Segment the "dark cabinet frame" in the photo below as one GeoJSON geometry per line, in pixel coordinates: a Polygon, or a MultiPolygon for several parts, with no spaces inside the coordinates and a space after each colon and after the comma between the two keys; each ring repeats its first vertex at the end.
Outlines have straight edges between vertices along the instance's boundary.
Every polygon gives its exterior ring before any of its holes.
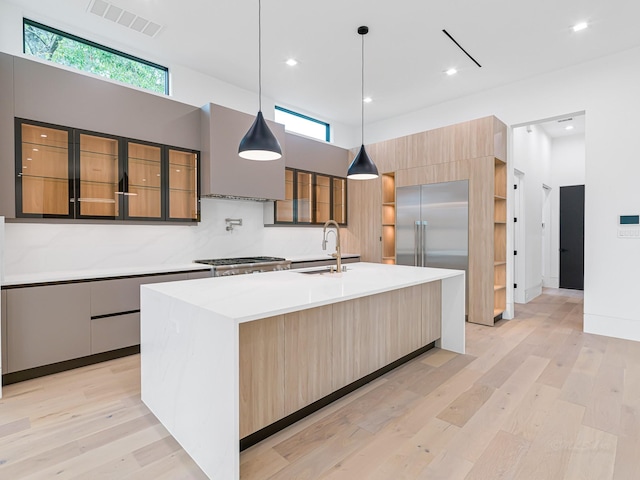
{"type": "Polygon", "coordinates": [[[199,151],[191,149],[160,144],[152,142],[97,132],[24,119],[15,118],[15,137],[16,153],[15,157],[16,173],[16,218],[42,218],[103,220],[152,221],[161,222],[196,223],[200,221],[200,206],[201,156],[199,151]],[[69,211],[69,215],[49,214],[23,213],[22,160],[22,124],[39,126],[68,132],[69,211]],[[80,210],[80,137],[84,134],[118,141],[117,153],[118,157],[118,189],[121,193],[118,197],[118,215],[111,216],[91,215],[81,215],[80,210]],[[127,168],[129,142],[160,148],[161,183],[160,187],[161,201],[161,217],[133,217],[128,215],[128,202],[129,178],[127,168]],[[196,182],[197,212],[196,218],[169,218],[169,154],[170,150],[191,153],[197,155],[196,166],[197,175],[196,182]]]}
{"type": "Polygon", "coordinates": [[[316,192],[317,182],[317,176],[330,178],[329,187],[330,218],[334,219],[334,179],[340,180],[344,180],[345,192],[345,221],[338,224],[345,227],[348,223],[347,210],[348,195],[346,178],[337,176],[304,170],[291,168],[284,169],[293,172],[293,191],[292,206],[293,218],[291,222],[282,221],[278,221],[278,201],[274,201],[274,224],[281,225],[314,226],[325,224],[317,220],[316,215],[317,196],[316,192]],[[298,220],[299,209],[298,208],[298,173],[303,173],[311,175],[311,220],[310,222],[303,222],[298,220]]]}

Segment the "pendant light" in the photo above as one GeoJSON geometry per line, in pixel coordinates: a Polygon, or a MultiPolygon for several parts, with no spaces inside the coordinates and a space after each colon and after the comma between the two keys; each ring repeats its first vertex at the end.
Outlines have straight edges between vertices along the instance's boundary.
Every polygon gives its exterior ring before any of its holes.
{"type": "Polygon", "coordinates": [[[358,153],[348,168],[347,178],[360,180],[373,179],[378,177],[378,171],[376,166],[366,152],[364,145],[364,37],[369,31],[368,26],[360,26],[356,32],[362,36],[362,60],[361,81],[362,93],[360,101],[362,106],[361,117],[361,136],[362,144],[358,153]]]}
{"type": "Polygon", "coordinates": [[[279,159],[282,155],[281,147],[277,139],[269,128],[263,116],[261,109],[261,98],[262,94],[261,85],[261,0],[259,0],[258,36],[259,58],[259,110],[255,120],[250,128],[241,141],[239,146],[238,153],[240,157],[251,160],[266,161],[279,159]]]}

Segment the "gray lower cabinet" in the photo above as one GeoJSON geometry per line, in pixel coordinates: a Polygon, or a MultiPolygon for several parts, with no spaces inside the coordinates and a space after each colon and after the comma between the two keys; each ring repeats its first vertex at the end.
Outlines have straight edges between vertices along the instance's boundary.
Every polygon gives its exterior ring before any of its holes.
{"type": "Polygon", "coordinates": [[[185,280],[189,278],[190,273],[151,276],[115,279],[91,282],[91,354],[95,354],[132,346],[140,344],[140,285],[147,284],[185,280]]]}
{"type": "Polygon", "coordinates": [[[53,285],[12,289],[6,291],[7,309],[7,332],[8,342],[7,373],[14,372],[81,357],[91,355],[90,339],[91,335],[90,318],[90,283],[76,283],[75,284],[53,285]]]}
{"type": "Polygon", "coordinates": [[[209,277],[210,270],[192,272],[88,281],[75,283],[3,289],[1,301],[2,315],[2,374],[11,373],[133,346],[140,344],[140,285],[209,277]]]}

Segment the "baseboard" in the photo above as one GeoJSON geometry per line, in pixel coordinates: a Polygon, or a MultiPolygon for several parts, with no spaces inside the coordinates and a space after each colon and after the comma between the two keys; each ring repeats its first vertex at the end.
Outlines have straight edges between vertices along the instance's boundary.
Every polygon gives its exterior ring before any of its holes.
{"type": "Polygon", "coordinates": [[[525,290],[525,302],[527,303],[542,294],[542,283],[540,283],[536,285],[525,290]]]}
{"type": "Polygon", "coordinates": [[[594,334],[623,339],[636,341],[640,341],[640,319],[629,319],[588,314],[585,313],[583,317],[583,328],[584,332],[594,334]]]}
{"type": "Polygon", "coordinates": [[[2,384],[7,385],[36,378],[61,372],[102,362],[140,353],[140,345],[133,346],[101,353],[79,358],[42,366],[20,371],[8,373],[2,375],[2,384]]]}
{"type": "Polygon", "coordinates": [[[559,288],[559,278],[557,277],[545,277],[542,284],[543,288],[559,288]]]}

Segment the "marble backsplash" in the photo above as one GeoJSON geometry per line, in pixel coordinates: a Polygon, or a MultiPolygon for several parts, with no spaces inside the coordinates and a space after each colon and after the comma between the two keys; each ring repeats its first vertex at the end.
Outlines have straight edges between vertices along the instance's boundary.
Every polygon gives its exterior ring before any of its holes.
{"type": "MultiPolygon", "coordinates": [[[[321,248],[322,228],[263,227],[263,204],[257,202],[203,198],[201,204],[201,222],[197,225],[76,224],[42,223],[5,223],[5,275],[11,275],[63,271],[189,263],[196,259],[261,255],[289,257],[327,254],[321,248]],[[226,231],[225,218],[242,218],[244,225],[235,227],[232,232],[226,231]]],[[[331,252],[334,246],[332,234],[328,248],[331,252]]]]}

